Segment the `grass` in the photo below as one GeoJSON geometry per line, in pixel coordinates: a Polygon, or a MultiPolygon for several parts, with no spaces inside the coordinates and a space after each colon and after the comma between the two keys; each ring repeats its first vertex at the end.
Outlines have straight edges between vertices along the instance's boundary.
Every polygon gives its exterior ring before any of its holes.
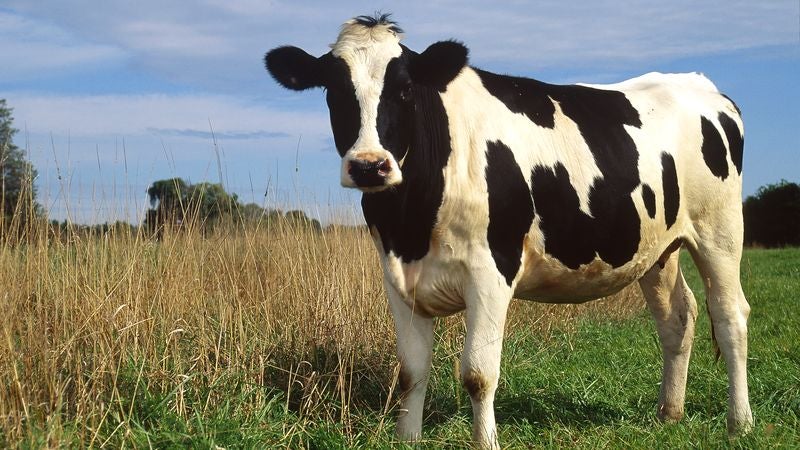
{"type": "MultiPolygon", "coordinates": [[[[381,283],[377,259],[369,235],[360,229],[338,228],[319,233],[291,224],[249,227],[242,233],[167,232],[161,241],[122,232],[103,235],[31,233],[19,242],[0,243],[0,310],[0,446],[27,448],[55,447],[256,448],[368,448],[403,447],[393,440],[397,368],[394,352],[394,334],[381,283]]],[[[604,301],[578,306],[551,306],[515,301],[510,314],[496,405],[501,443],[508,448],[553,447],[793,447],[800,441],[800,323],[795,298],[800,286],[800,250],[747,250],[743,266],[743,283],[751,304],[749,380],[756,425],[752,435],[730,442],[724,433],[727,383],[723,361],[714,361],[707,316],[701,310],[687,389],[686,418],[679,425],[665,426],[654,421],[661,362],[655,330],[635,287],[604,301]]],[[[455,374],[463,338],[463,321],[459,316],[438,321],[433,373],[426,408],[423,448],[462,448],[469,445],[471,405],[455,374]]],[[[702,309],[704,299],[695,271],[686,263],[686,274],[702,309]]]]}

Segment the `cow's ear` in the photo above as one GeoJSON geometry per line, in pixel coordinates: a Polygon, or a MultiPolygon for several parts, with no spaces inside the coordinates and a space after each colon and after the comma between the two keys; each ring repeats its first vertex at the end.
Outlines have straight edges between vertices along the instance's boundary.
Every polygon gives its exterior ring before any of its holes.
{"type": "Polygon", "coordinates": [[[294,46],[282,46],[269,51],[265,56],[265,65],[267,70],[277,82],[286,88],[299,91],[311,88],[323,86],[323,67],[319,59],[294,46]]]}
{"type": "Polygon", "coordinates": [[[456,77],[467,64],[468,60],[468,50],[462,43],[450,40],[437,42],[429,46],[425,51],[420,54],[412,56],[409,62],[409,75],[414,83],[434,87],[441,91],[446,90],[446,86],[456,77]]]}

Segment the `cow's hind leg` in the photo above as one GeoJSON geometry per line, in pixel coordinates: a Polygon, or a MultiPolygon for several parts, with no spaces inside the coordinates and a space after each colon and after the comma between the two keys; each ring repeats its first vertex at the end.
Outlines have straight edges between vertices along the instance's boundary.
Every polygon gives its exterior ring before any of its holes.
{"type": "MultiPolygon", "coordinates": [[[[746,433],[752,428],[753,420],[748,395],[747,368],[747,324],[750,308],[742,290],[740,280],[741,239],[732,239],[731,234],[706,236],[701,235],[696,248],[689,248],[705,284],[708,310],[713,326],[713,331],[720,351],[725,359],[729,381],[729,393],[727,423],[729,434],[733,435],[746,433]]],[[[741,236],[740,231],[732,236],[741,236]]]]}
{"type": "Polygon", "coordinates": [[[688,367],[694,336],[695,320],[697,316],[697,308],[695,298],[686,283],[679,266],[679,252],[673,252],[661,267],[658,263],[639,280],[640,285],[650,311],[655,321],[663,355],[663,372],[657,411],[657,416],[661,421],[676,422],[683,418],[685,393],[688,367]]]}

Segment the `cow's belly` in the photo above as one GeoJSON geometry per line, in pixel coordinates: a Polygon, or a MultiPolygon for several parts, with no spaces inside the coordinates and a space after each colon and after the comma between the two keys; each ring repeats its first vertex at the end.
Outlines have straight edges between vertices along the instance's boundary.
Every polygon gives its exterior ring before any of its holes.
{"type": "MultiPolygon", "coordinates": [[[[657,240],[643,240],[638,251],[629,262],[619,267],[614,267],[598,258],[575,269],[568,268],[557,259],[544,253],[540,247],[528,244],[523,247],[521,266],[514,283],[514,297],[534,301],[552,303],[580,303],[614,294],[643,276],[657,261],[664,243],[657,240]]],[[[413,310],[429,316],[447,316],[465,309],[464,289],[475,283],[477,278],[487,283],[486,274],[496,271],[496,280],[491,281],[503,286],[505,279],[497,269],[488,248],[473,252],[453,252],[451,245],[437,247],[422,259],[411,263],[403,263],[395,255],[382,255],[387,288],[394,289],[413,310]]]]}
{"type": "Polygon", "coordinates": [[[609,268],[606,263],[596,260],[591,263],[576,270],[566,269],[562,267],[541,267],[534,273],[526,274],[520,279],[515,291],[515,297],[528,300],[551,303],[580,303],[614,294],[641,277],[644,272],[637,270],[609,268]]]}
{"type": "Polygon", "coordinates": [[[526,246],[524,250],[521,271],[518,277],[514,297],[536,301],[554,303],[580,303],[614,294],[643,276],[645,272],[655,264],[658,256],[651,251],[638,252],[631,261],[619,267],[614,267],[598,258],[575,269],[567,268],[556,259],[526,246]]]}
{"type": "MultiPolygon", "coordinates": [[[[604,262],[597,260],[576,270],[568,269],[556,261],[545,259],[538,260],[537,265],[524,267],[517,281],[514,297],[527,300],[551,303],[579,303],[611,295],[640,278],[649,267],[646,263],[626,265],[622,268],[613,268],[604,262]]],[[[445,261],[432,258],[425,259],[406,265],[396,260],[397,264],[388,264],[395,269],[387,271],[387,281],[414,310],[425,315],[439,317],[446,316],[462,311],[465,307],[462,289],[470,283],[470,264],[453,260],[445,261]]],[[[504,282],[498,272],[498,283],[504,282]]]]}

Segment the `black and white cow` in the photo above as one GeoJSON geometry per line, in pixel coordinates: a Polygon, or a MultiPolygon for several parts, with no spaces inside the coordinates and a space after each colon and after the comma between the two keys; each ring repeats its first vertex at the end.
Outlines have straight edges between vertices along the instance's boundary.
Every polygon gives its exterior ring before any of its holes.
{"type": "Polygon", "coordinates": [[[683,416],[686,379],[697,313],[696,302],[679,268],[677,247],[687,247],[705,281],[709,310],[718,345],[726,361],[729,379],[728,428],[732,433],[747,431],[752,425],[746,374],[748,304],[740,286],[739,271],[742,242],[741,184],[743,127],[738,108],[703,75],[652,73],[613,85],[553,85],[527,78],[499,75],[468,66],[466,46],[454,41],[437,42],[418,54],[400,43],[402,31],[386,17],[359,17],[345,23],[331,51],[317,58],[296,47],[278,47],[265,55],[267,69],[280,85],[293,90],[324,87],[336,146],[342,158],[341,185],[363,190],[362,209],[382,260],[383,277],[396,327],[401,386],[404,392],[396,433],[404,440],[420,437],[424,399],[431,362],[434,317],[465,311],[467,332],[460,376],[471,398],[474,415],[473,439],[483,447],[497,447],[493,400],[498,381],[503,333],[508,305],[512,297],[548,302],[575,303],[607,296],[638,280],[654,318],[663,349],[664,367],[657,413],[662,420],[675,421],[683,416]]]}

